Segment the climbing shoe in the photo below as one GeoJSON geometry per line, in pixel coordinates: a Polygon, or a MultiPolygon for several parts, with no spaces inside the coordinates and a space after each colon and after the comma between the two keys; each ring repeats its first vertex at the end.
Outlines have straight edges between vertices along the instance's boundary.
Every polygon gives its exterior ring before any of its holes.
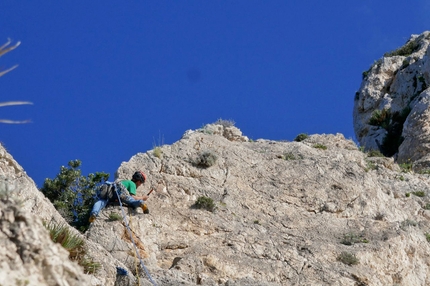
{"type": "Polygon", "coordinates": [[[144,214],[149,214],[149,210],[146,204],[142,204],[141,207],[143,211],[144,214]]]}
{"type": "Polygon", "coordinates": [[[93,214],[92,214],[89,219],[89,222],[92,223],[96,220],[96,216],[93,214]]]}

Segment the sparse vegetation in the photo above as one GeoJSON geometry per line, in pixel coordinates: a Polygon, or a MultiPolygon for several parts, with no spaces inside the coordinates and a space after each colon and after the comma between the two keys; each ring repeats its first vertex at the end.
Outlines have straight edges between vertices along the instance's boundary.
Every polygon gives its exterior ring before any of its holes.
{"type": "Polygon", "coordinates": [[[216,206],[212,198],[211,198],[204,196],[200,196],[196,201],[194,205],[195,205],[196,208],[200,209],[204,209],[209,211],[212,212],[215,210],[216,206]]]}
{"type": "Polygon", "coordinates": [[[294,141],[299,142],[303,141],[309,137],[308,134],[304,133],[299,133],[301,134],[297,135],[295,139],[294,140],[294,141]]]}
{"type": "Polygon", "coordinates": [[[425,233],[425,235],[427,242],[430,242],[430,233],[425,233]]]}
{"type": "Polygon", "coordinates": [[[116,213],[110,213],[109,216],[109,221],[115,221],[122,220],[122,216],[120,214],[116,213]]]}
{"type": "Polygon", "coordinates": [[[413,227],[417,226],[417,222],[414,221],[409,219],[405,219],[407,220],[402,221],[400,225],[400,228],[405,231],[407,230],[407,228],[412,226],[413,227]]]}
{"type": "Polygon", "coordinates": [[[371,170],[377,170],[378,168],[378,167],[374,162],[367,160],[366,161],[367,167],[366,165],[365,171],[367,172],[371,170]]]}
{"type": "Polygon", "coordinates": [[[356,243],[368,243],[369,241],[361,235],[358,235],[354,233],[349,233],[344,235],[342,240],[341,241],[342,244],[347,245],[352,245],[356,243]]]}
{"type": "Polygon", "coordinates": [[[379,212],[375,215],[374,219],[377,220],[381,221],[384,220],[385,216],[385,214],[380,212],[379,212]]]}
{"type": "Polygon", "coordinates": [[[359,261],[357,257],[354,254],[344,251],[338,255],[337,260],[343,263],[352,266],[350,265],[355,265],[359,263],[359,261]]]}
{"type": "Polygon", "coordinates": [[[153,151],[153,155],[156,157],[161,159],[162,155],[162,151],[161,147],[158,147],[158,146],[154,148],[153,151]]]}
{"type": "Polygon", "coordinates": [[[430,174],[430,169],[426,169],[418,171],[419,174],[430,174]]]}
{"type": "MultiPolygon", "coordinates": [[[[369,74],[372,68],[372,65],[367,71],[363,71],[362,73],[362,77],[363,81],[366,77],[368,77],[369,74]]],[[[358,96],[356,92],[356,99],[358,99],[358,96]]]]}
{"type": "Polygon", "coordinates": [[[402,66],[401,65],[400,69],[403,69],[409,66],[410,64],[409,60],[405,59],[404,61],[403,59],[402,66]]]}
{"type": "Polygon", "coordinates": [[[412,171],[412,167],[413,163],[409,160],[407,162],[401,163],[399,165],[400,169],[401,167],[402,172],[406,173],[412,171]]]}
{"type": "Polygon", "coordinates": [[[284,152],[283,158],[286,160],[295,160],[297,159],[295,155],[291,152],[286,152],[285,154],[284,152]]]}
{"type": "Polygon", "coordinates": [[[414,194],[415,196],[422,197],[423,197],[427,194],[423,191],[416,191],[411,193],[414,194]]]}
{"type": "Polygon", "coordinates": [[[235,125],[235,122],[232,120],[225,120],[220,118],[219,120],[218,118],[218,120],[214,122],[214,124],[221,125],[225,127],[230,127],[235,125]]]}
{"type": "Polygon", "coordinates": [[[378,150],[370,150],[367,152],[367,156],[370,157],[386,157],[378,150]]]}
{"type": "Polygon", "coordinates": [[[153,155],[161,160],[163,152],[161,148],[164,144],[164,136],[160,134],[162,133],[160,131],[158,137],[157,142],[156,141],[154,137],[153,140],[153,155]]]}
{"type": "Polygon", "coordinates": [[[195,161],[195,165],[200,167],[207,168],[213,166],[216,162],[218,158],[216,154],[212,151],[208,150],[208,151],[201,152],[198,156],[195,161]]]}
{"type": "Polygon", "coordinates": [[[384,54],[384,57],[402,56],[406,56],[406,57],[417,51],[419,48],[419,44],[417,40],[415,39],[408,42],[403,46],[395,50],[384,54]]]}
{"type": "Polygon", "coordinates": [[[67,225],[44,224],[48,231],[49,231],[50,237],[53,242],[58,243],[69,252],[69,258],[74,261],[77,261],[79,265],[81,265],[86,273],[95,273],[99,269],[101,265],[93,261],[87,256],[86,251],[85,243],[83,239],[76,234],[74,234],[69,230],[67,225]]]}
{"type": "Polygon", "coordinates": [[[426,210],[430,210],[430,203],[427,203],[423,208],[426,210]]]}
{"type": "Polygon", "coordinates": [[[369,74],[374,66],[377,66],[375,67],[379,68],[382,62],[382,59],[378,59],[380,60],[374,61],[374,62],[369,68],[367,71],[363,71],[362,76],[363,81],[369,74]]]}
{"type": "Polygon", "coordinates": [[[318,143],[316,144],[314,144],[313,147],[317,149],[326,150],[327,148],[328,147],[322,144],[318,143]]]}
{"type": "Polygon", "coordinates": [[[371,125],[375,126],[379,126],[385,129],[387,129],[389,125],[391,116],[391,112],[390,109],[384,109],[382,110],[375,110],[372,114],[371,118],[370,118],[368,123],[371,125]]]}

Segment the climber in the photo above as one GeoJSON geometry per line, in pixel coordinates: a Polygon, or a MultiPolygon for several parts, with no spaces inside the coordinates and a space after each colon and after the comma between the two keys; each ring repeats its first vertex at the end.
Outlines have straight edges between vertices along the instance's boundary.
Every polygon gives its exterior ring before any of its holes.
{"type": "Polygon", "coordinates": [[[92,209],[89,220],[90,223],[94,222],[100,211],[110,202],[116,201],[118,199],[115,190],[118,192],[119,198],[122,202],[135,209],[138,207],[142,208],[142,209],[145,214],[149,213],[148,207],[145,203],[149,196],[136,196],[136,189],[146,181],[146,175],[140,171],[136,171],[133,175],[131,180],[124,180],[120,182],[116,183],[106,183],[101,187],[97,193],[97,200],[92,209]]]}

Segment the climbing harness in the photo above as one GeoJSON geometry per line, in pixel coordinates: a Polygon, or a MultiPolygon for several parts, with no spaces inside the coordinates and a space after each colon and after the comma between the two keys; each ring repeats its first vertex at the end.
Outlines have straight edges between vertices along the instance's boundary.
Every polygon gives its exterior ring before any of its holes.
{"type": "MultiPolygon", "coordinates": [[[[115,191],[117,195],[123,217],[124,223],[125,221],[127,231],[130,237],[130,239],[133,244],[135,251],[136,254],[140,261],[140,263],[146,274],[151,283],[155,286],[158,286],[152,278],[149,272],[145,266],[140,255],[135,242],[133,238],[131,230],[127,219],[123,208],[122,203],[117,189],[115,186],[115,191]]],[[[137,275],[139,274],[137,273],[136,273],[137,275]]]]}

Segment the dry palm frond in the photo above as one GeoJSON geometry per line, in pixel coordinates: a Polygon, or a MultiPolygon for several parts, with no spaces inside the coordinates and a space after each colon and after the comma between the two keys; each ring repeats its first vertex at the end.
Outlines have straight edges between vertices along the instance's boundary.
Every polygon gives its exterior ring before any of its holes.
{"type": "Polygon", "coordinates": [[[0,47],[0,56],[1,56],[14,49],[18,47],[21,43],[19,40],[15,45],[10,46],[11,42],[11,41],[9,38],[8,40],[4,45],[0,47]]]}
{"type": "MultiPolygon", "coordinates": [[[[7,102],[0,102],[0,107],[15,105],[19,105],[32,104],[31,102],[23,101],[11,101],[7,102]]],[[[20,124],[29,123],[30,121],[31,120],[17,121],[5,119],[0,119],[0,123],[13,124],[20,124]]]]}
{"type": "MultiPolygon", "coordinates": [[[[11,41],[9,38],[8,40],[5,44],[0,47],[0,57],[10,51],[13,50],[18,47],[21,43],[19,40],[15,45],[11,45],[11,41]]],[[[16,65],[8,69],[1,71],[0,72],[0,77],[14,69],[19,65],[16,65]]]]}
{"type": "Polygon", "coordinates": [[[6,102],[0,102],[0,107],[14,105],[19,105],[32,104],[32,102],[22,101],[10,101],[6,102]]]}
{"type": "MultiPolygon", "coordinates": [[[[4,45],[0,46],[0,57],[10,51],[13,50],[19,46],[21,42],[18,41],[15,45],[11,45],[11,41],[9,38],[8,40],[4,45]]],[[[23,101],[10,101],[6,102],[0,102],[0,107],[16,105],[19,105],[32,104],[31,102],[23,101]]],[[[30,122],[30,120],[18,121],[6,119],[0,119],[0,123],[13,124],[21,124],[30,122]]],[[[14,69],[19,65],[16,65],[8,69],[1,71],[0,72],[0,77],[14,69]]]]}
{"type": "Polygon", "coordinates": [[[6,70],[0,71],[0,77],[9,72],[19,66],[17,65],[14,66],[6,70]]]}

